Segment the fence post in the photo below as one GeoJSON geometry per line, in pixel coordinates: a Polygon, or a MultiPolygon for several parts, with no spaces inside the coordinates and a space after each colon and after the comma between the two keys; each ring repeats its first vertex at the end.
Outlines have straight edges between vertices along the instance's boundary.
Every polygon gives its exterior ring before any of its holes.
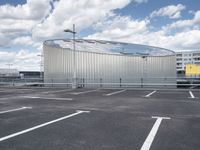
{"type": "Polygon", "coordinates": [[[120,77],[120,87],[122,87],[121,82],[122,84],[122,79],[120,77]]]}
{"type": "Polygon", "coordinates": [[[68,78],[66,79],[67,85],[68,88],[68,78]]]}
{"type": "Polygon", "coordinates": [[[100,87],[102,87],[102,78],[100,78],[100,87]]]}
{"type": "Polygon", "coordinates": [[[12,81],[12,85],[14,86],[14,78],[12,81]]]}
{"type": "Polygon", "coordinates": [[[143,78],[141,78],[141,88],[143,88],[143,78]]]}
{"type": "Polygon", "coordinates": [[[53,79],[51,79],[52,86],[53,88],[53,79]]]}
{"type": "Polygon", "coordinates": [[[82,79],[83,81],[82,87],[84,87],[85,80],[83,79],[85,78],[82,79]]]}

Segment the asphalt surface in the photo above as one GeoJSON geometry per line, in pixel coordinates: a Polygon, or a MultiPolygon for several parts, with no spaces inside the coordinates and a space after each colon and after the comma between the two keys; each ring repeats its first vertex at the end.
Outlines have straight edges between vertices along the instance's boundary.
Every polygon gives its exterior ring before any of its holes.
{"type": "Polygon", "coordinates": [[[0,88],[0,150],[142,150],[200,150],[200,90],[194,90],[190,92],[188,90],[176,90],[132,89],[79,89],[73,90],[69,89],[49,88],[0,88]],[[168,119],[159,117],[169,117],[168,119]],[[157,117],[159,118],[152,118],[152,116],[157,117]]]}

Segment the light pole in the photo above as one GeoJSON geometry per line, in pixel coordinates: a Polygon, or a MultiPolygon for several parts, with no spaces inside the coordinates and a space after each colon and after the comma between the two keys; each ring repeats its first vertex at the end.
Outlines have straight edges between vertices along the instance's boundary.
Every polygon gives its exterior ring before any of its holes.
{"type": "Polygon", "coordinates": [[[13,64],[11,63],[9,63],[5,65],[8,65],[9,69],[9,77],[11,74],[11,66],[13,66],[13,64]]]}
{"type": "Polygon", "coordinates": [[[76,32],[75,31],[75,24],[73,24],[73,30],[67,29],[64,30],[64,32],[68,32],[73,34],[73,72],[72,85],[72,89],[76,89],[77,88],[77,84],[76,77],[77,79],[76,68],[76,62],[75,47],[75,36],[76,32]]]}
{"type": "Polygon", "coordinates": [[[43,73],[42,75],[43,67],[42,69],[43,65],[43,61],[42,60],[44,59],[41,59],[45,56],[42,54],[38,54],[37,56],[41,57],[40,64],[40,78],[43,79],[43,73]]]}

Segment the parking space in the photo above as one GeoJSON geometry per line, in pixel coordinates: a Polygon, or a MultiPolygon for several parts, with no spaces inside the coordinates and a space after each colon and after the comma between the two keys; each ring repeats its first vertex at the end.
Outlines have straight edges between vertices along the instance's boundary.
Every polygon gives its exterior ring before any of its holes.
{"type": "Polygon", "coordinates": [[[157,99],[157,98],[160,99],[160,98],[163,99],[172,100],[176,99],[183,100],[190,98],[191,96],[189,92],[190,91],[176,91],[168,90],[170,91],[164,90],[158,90],[150,96],[149,97],[157,99]]]}
{"type": "Polygon", "coordinates": [[[0,149],[7,150],[36,150],[55,150],[67,149],[70,150],[86,150],[90,149],[95,150],[128,150],[132,149],[145,150],[158,150],[177,149],[186,150],[190,149],[194,150],[198,150],[200,146],[199,142],[200,136],[200,132],[199,128],[200,122],[200,91],[191,91],[195,98],[192,100],[190,91],[149,89],[78,89],[74,90],[68,89],[53,89],[43,88],[39,89],[35,88],[30,89],[0,89],[3,91],[0,100],[0,149]]]}
{"type": "Polygon", "coordinates": [[[133,148],[140,149],[140,145],[144,142],[142,142],[148,132],[151,128],[153,122],[150,118],[136,117],[127,117],[127,114],[115,113],[94,112],[89,114],[82,114],[73,118],[56,123],[34,131],[9,140],[2,142],[4,143],[2,147],[4,149],[12,148],[11,142],[16,145],[16,149],[26,149],[27,145],[22,144],[25,143],[29,143],[29,149],[63,149],[64,146],[67,149],[112,149],[110,150],[119,149],[129,149],[133,148]]]}
{"type": "Polygon", "coordinates": [[[24,130],[47,122],[61,117],[66,116],[71,113],[74,113],[74,110],[60,110],[53,108],[44,109],[32,107],[32,109],[26,109],[19,111],[12,112],[1,114],[0,115],[1,120],[0,125],[1,126],[0,131],[0,140],[1,142],[1,138],[24,130]]]}
{"type": "Polygon", "coordinates": [[[181,116],[179,119],[179,117],[175,117],[173,118],[169,121],[162,124],[156,138],[155,139],[154,143],[157,143],[152,145],[151,149],[156,149],[169,150],[173,149],[174,150],[178,149],[183,150],[198,150],[200,146],[199,140],[198,140],[200,137],[200,132],[199,128],[200,124],[200,120],[199,117],[189,116],[184,116],[186,117],[181,116]]]}

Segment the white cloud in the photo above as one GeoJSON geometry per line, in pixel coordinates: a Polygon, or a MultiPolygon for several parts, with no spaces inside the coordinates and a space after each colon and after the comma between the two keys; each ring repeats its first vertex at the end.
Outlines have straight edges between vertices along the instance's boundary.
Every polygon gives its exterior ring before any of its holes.
{"type": "Polygon", "coordinates": [[[50,11],[51,9],[50,0],[42,0],[38,1],[32,0],[27,0],[27,3],[22,5],[12,6],[7,4],[5,5],[0,5],[0,23],[1,21],[0,28],[0,45],[4,45],[4,46],[8,45],[11,46],[11,44],[17,42],[15,41],[11,41],[16,38],[20,38],[21,36],[23,37],[28,34],[30,35],[32,33],[32,29],[45,18],[50,11]]]}
{"type": "Polygon", "coordinates": [[[0,19],[1,22],[0,27],[0,46],[12,46],[11,44],[13,39],[16,39],[14,38],[19,37],[24,34],[27,34],[32,26],[32,22],[31,20],[29,21],[22,21],[18,20],[16,21],[8,19],[4,19],[2,20],[0,19]]]}
{"type": "Polygon", "coordinates": [[[146,3],[149,0],[79,0],[61,0],[57,1],[53,0],[27,0],[27,4],[15,6],[7,5],[0,6],[0,47],[9,46],[30,46],[30,49],[36,48],[36,51],[22,49],[17,52],[5,52],[1,47],[0,56],[0,67],[4,67],[8,63],[14,63],[13,69],[17,67],[20,70],[39,70],[40,57],[36,56],[42,51],[42,41],[47,39],[58,38],[62,38],[67,34],[63,32],[63,29],[72,28],[72,24],[76,24],[77,31],[79,32],[86,28],[93,28],[96,32],[86,37],[89,38],[104,39],[109,40],[126,42],[150,45],[167,48],[174,50],[193,49],[199,48],[200,42],[200,10],[196,12],[193,12],[193,19],[181,20],[181,12],[187,7],[181,4],[167,6],[159,9],[151,13],[149,18],[137,20],[129,16],[120,16],[115,14],[113,10],[123,8],[132,2],[134,4],[146,3]],[[170,24],[166,25],[154,32],[151,29],[151,19],[158,16],[166,16],[172,19],[180,19],[170,24]],[[50,5],[50,1],[53,6],[50,5]]]}
{"type": "MultiPolygon", "coordinates": [[[[124,7],[132,1],[130,0],[104,0],[106,1],[98,0],[61,0],[57,1],[49,0],[42,0],[38,1],[32,0],[27,0],[27,4],[19,5],[15,6],[7,5],[0,6],[0,22],[1,20],[0,29],[0,46],[7,46],[5,45],[14,46],[24,46],[30,45],[32,49],[34,47],[40,52],[42,48],[42,40],[48,39],[56,37],[64,37],[63,29],[67,28],[71,28],[73,23],[75,23],[78,30],[79,31],[90,26],[99,21],[107,16],[111,15],[114,9],[120,9],[124,7]],[[52,10],[50,3],[54,5],[52,10]]],[[[37,57],[37,52],[33,52],[26,50],[21,50],[17,52],[9,52],[1,51],[0,56],[8,58],[6,60],[0,59],[0,66],[5,66],[5,63],[13,63],[15,67],[21,70],[39,70],[39,57],[37,57]]],[[[135,3],[141,3],[141,1],[136,0],[135,3]]]]}
{"type": "Polygon", "coordinates": [[[15,68],[22,71],[23,70],[39,70],[40,68],[40,62],[41,58],[38,56],[37,55],[41,53],[37,52],[30,52],[29,50],[25,50],[23,49],[18,52],[14,52],[0,51],[0,59],[1,57],[0,64],[0,68],[6,68],[8,67],[7,64],[13,64],[12,68],[15,68]]]}
{"type": "MultiPolygon", "coordinates": [[[[165,26],[160,30],[156,31],[151,31],[151,25],[149,20],[148,19],[140,20],[134,20],[133,18],[125,16],[114,16],[112,19],[108,18],[103,22],[95,24],[95,30],[96,28],[97,32],[86,37],[85,38],[101,39],[108,40],[127,42],[134,43],[143,44],[161,47],[171,49],[177,51],[188,49],[195,50],[195,49],[199,49],[200,41],[200,29],[198,28],[194,28],[194,26],[199,20],[199,13],[197,10],[194,17],[190,22],[193,22],[192,25],[193,28],[186,30],[181,30],[178,32],[167,34],[173,30],[167,26],[173,26],[173,23],[169,25],[165,26]]],[[[180,22],[184,22],[184,20],[179,20],[180,22]]]]}
{"type": "Polygon", "coordinates": [[[68,28],[72,28],[72,24],[76,24],[76,29],[79,31],[90,26],[95,23],[112,13],[112,10],[122,8],[131,2],[130,0],[104,0],[106,1],[98,0],[76,0],[78,1],[70,0],[59,0],[61,1],[55,3],[55,8],[51,15],[43,22],[37,25],[33,30],[33,37],[36,38],[42,38],[57,37],[62,36],[64,35],[63,30],[63,29],[68,28]]]}
{"type": "Polygon", "coordinates": [[[141,37],[142,39],[142,43],[155,46],[166,48],[176,51],[187,50],[194,50],[199,49],[200,41],[200,30],[191,30],[184,32],[180,32],[173,35],[166,35],[164,31],[160,30],[162,31],[154,32],[149,32],[146,34],[141,35],[141,36],[138,40],[138,36],[136,39],[135,37],[135,41],[141,41],[141,37]]]}
{"type": "Polygon", "coordinates": [[[0,58],[1,58],[0,62],[3,63],[5,64],[3,65],[7,65],[4,63],[12,61],[15,55],[15,53],[13,52],[0,51],[0,58]]]}
{"type": "Polygon", "coordinates": [[[16,45],[33,45],[34,43],[31,37],[29,36],[22,36],[20,37],[19,37],[13,40],[13,44],[16,45]]]}
{"type": "Polygon", "coordinates": [[[116,39],[114,40],[121,39],[127,39],[127,38],[132,36],[133,35],[138,35],[146,32],[147,30],[147,26],[149,22],[148,20],[144,20],[140,21],[138,20],[134,20],[130,17],[126,16],[127,17],[117,16],[113,16],[106,19],[105,22],[97,23],[96,28],[100,27],[101,31],[87,37],[87,38],[91,39],[89,38],[95,39],[93,38],[100,39],[104,39],[109,40],[116,39]]]}
{"type": "Polygon", "coordinates": [[[138,4],[143,3],[147,3],[149,1],[147,0],[132,0],[136,3],[140,3],[138,4]]]}
{"type": "Polygon", "coordinates": [[[50,7],[50,5],[48,3],[51,1],[49,0],[27,0],[27,3],[22,5],[13,6],[8,4],[0,6],[0,18],[3,19],[18,19],[23,20],[21,19],[28,20],[26,19],[35,20],[39,20],[45,17],[49,11],[50,7]]]}
{"type": "Polygon", "coordinates": [[[196,12],[194,12],[194,17],[192,19],[184,20],[179,20],[175,22],[164,27],[163,29],[167,31],[169,30],[181,28],[182,29],[195,28],[197,28],[195,27],[200,25],[200,10],[196,12]]]}
{"type": "Polygon", "coordinates": [[[177,19],[181,17],[181,11],[185,9],[186,7],[184,5],[180,4],[176,5],[171,5],[161,8],[158,10],[153,11],[150,15],[151,18],[159,16],[167,16],[172,19],[177,19]]]}
{"type": "MultiPolygon", "coordinates": [[[[98,22],[94,27],[97,32],[86,37],[87,38],[100,39],[118,41],[150,45],[155,46],[162,47],[170,49],[177,51],[177,50],[192,49],[198,49],[200,44],[200,28],[198,27],[200,22],[200,11],[194,12],[194,17],[190,20],[179,20],[171,24],[164,26],[159,30],[155,31],[151,31],[151,24],[150,20],[146,19],[142,20],[134,20],[133,18],[125,16],[118,16],[114,14],[110,17],[107,18],[102,21],[98,22]],[[178,28],[182,28],[174,33],[172,30],[178,28]]],[[[163,12],[162,15],[169,15],[169,17],[174,17],[177,11],[170,11],[175,13],[170,14],[169,11],[163,12]]],[[[180,13],[186,7],[178,5],[176,5],[180,13]]],[[[169,8],[169,10],[174,7],[163,7],[165,8],[169,8]]],[[[168,10],[162,8],[159,10],[168,10]]]]}
{"type": "Polygon", "coordinates": [[[173,36],[169,37],[168,39],[169,39],[165,45],[167,46],[168,43],[171,47],[174,47],[174,49],[179,50],[184,49],[182,50],[187,49],[189,49],[194,50],[198,48],[199,50],[200,40],[200,30],[189,30],[189,31],[178,33],[173,36]]]}
{"type": "Polygon", "coordinates": [[[14,35],[22,33],[31,32],[31,30],[37,22],[33,20],[21,20],[5,19],[0,19],[1,22],[0,27],[0,31],[5,34],[14,34],[14,35]]]}
{"type": "Polygon", "coordinates": [[[4,35],[4,34],[0,32],[0,47],[3,46],[8,45],[9,41],[9,37],[4,35]]]}
{"type": "Polygon", "coordinates": [[[7,40],[1,43],[4,44],[16,43],[16,41],[10,42],[12,40],[21,36],[22,37],[32,34],[32,39],[37,41],[39,40],[43,40],[51,38],[59,38],[64,36],[63,29],[72,27],[72,24],[76,24],[76,29],[79,31],[90,26],[99,21],[112,14],[113,9],[120,9],[132,2],[135,3],[144,3],[149,0],[103,0],[105,1],[99,0],[75,0],[77,1],[71,0],[61,0],[57,1],[53,0],[42,0],[38,1],[32,0],[27,0],[26,4],[14,6],[8,5],[4,5],[0,6],[0,22],[1,20],[0,29],[0,33],[4,34],[3,37],[8,37],[7,40]]]}

